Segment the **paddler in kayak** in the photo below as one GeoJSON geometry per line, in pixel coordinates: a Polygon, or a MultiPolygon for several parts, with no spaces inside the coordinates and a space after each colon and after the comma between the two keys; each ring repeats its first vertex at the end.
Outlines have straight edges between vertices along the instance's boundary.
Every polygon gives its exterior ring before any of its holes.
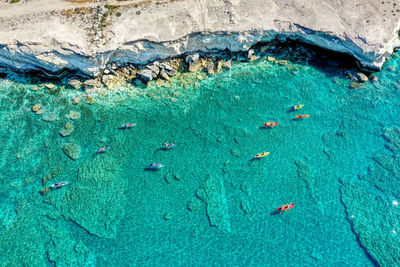
{"type": "Polygon", "coordinates": [[[100,148],[94,152],[98,153],[103,153],[109,150],[111,148],[109,147],[103,146],[105,147],[100,148]]]}
{"type": "Polygon", "coordinates": [[[171,148],[176,146],[176,144],[174,143],[169,143],[167,142],[162,144],[164,150],[169,150],[171,148]]]}
{"type": "Polygon", "coordinates": [[[289,205],[284,205],[278,208],[277,210],[282,212],[281,213],[282,215],[283,211],[288,210],[294,207],[295,206],[291,201],[289,205]]]}
{"type": "Polygon", "coordinates": [[[61,182],[53,184],[50,186],[50,187],[54,189],[57,189],[62,187],[66,185],[67,184],[69,183],[67,182],[61,182]]]}
{"type": "Polygon", "coordinates": [[[292,110],[295,111],[304,107],[304,105],[303,104],[300,104],[292,106],[292,110]]]}
{"type": "Polygon", "coordinates": [[[272,128],[278,125],[280,123],[276,122],[273,122],[269,121],[266,123],[264,123],[264,126],[267,128],[272,128]]]}
{"type": "Polygon", "coordinates": [[[165,166],[165,165],[159,163],[155,163],[153,162],[149,164],[148,167],[151,168],[155,169],[159,169],[165,166]]]}
{"type": "Polygon", "coordinates": [[[137,125],[136,123],[126,123],[122,125],[118,128],[121,129],[129,129],[137,125]]]}
{"type": "Polygon", "coordinates": [[[263,152],[261,153],[260,153],[254,156],[255,159],[258,159],[266,156],[271,153],[269,152],[263,152]]]}
{"type": "Polygon", "coordinates": [[[305,118],[310,117],[310,115],[302,114],[301,115],[297,115],[296,117],[297,119],[301,119],[305,118]]]}

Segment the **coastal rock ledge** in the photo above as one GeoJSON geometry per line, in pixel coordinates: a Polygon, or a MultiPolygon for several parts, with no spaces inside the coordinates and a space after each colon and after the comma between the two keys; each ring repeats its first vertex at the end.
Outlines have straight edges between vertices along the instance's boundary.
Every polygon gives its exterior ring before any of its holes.
{"type": "Polygon", "coordinates": [[[142,64],[195,52],[214,52],[228,49],[233,52],[247,51],[256,43],[269,41],[276,39],[283,41],[288,39],[297,40],[331,50],[350,54],[359,61],[360,67],[378,71],[395,48],[400,45],[398,32],[400,27],[400,2],[396,0],[383,1],[369,0],[344,1],[338,0],[225,0],[177,0],[155,1],[148,0],[104,1],[23,0],[12,4],[7,1],[0,1],[0,66],[20,71],[33,71],[58,72],[65,69],[78,70],[95,77],[111,62],[142,64]]]}

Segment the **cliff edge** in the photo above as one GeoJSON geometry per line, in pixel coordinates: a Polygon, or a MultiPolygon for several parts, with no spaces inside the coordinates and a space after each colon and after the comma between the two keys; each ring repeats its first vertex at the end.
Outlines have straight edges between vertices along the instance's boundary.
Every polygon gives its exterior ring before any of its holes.
{"type": "Polygon", "coordinates": [[[7,1],[0,2],[0,65],[22,71],[39,70],[54,72],[64,69],[79,70],[87,74],[96,76],[109,62],[129,62],[137,64],[144,64],[156,60],[169,58],[196,51],[215,51],[228,49],[232,51],[245,51],[258,42],[265,42],[277,39],[283,41],[287,39],[296,39],[328,49],[349,54],[355,57],[362,67],[378,71],[395,47],[400,45],[399,35],[400,23],[400,0],[383,1],[367,0],[346,1],[338,0],[170,0],[163,1],[145,0],[110,1],[80,0],[24,0],[12,4],[7,1]]]}

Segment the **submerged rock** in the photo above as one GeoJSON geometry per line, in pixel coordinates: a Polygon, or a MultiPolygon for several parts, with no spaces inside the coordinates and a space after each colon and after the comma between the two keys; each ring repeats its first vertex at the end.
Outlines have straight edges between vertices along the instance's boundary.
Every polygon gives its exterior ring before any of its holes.
{"type": "Polygon", "coordinates": [[[37,104],[33,106],[32,109],[33,112],[36,112],[42,108],[42,105],[41,104],[37,104]]]}
{"type": "Polygon", "coordinates": [[[64,128],[61,129],[59,133],[62,137],[66,137],[70,135],[73,131],[74,130],[74,126],[71,123],[67,122],[64,128]]]}
{"type": "Polygon", "coordinates": [[[81,147],[78,145],[71,143],[65,143],[62,148],[63,152],[70,158],[73,160],[77,160],[78,159],[81,152],[81,147]]]}
{"type": "Polygon", "coordinates": [[[352,82],[350,85],[351,88],[355,89],[359,89],[363,87],[364,86],[360,83],[356,82],[352,82]]]}
{"type": "Polygon", "coordinates": [[[42,188],[39,192],[41,195],[45,195],[49,193],[51,191],[51,187],[44,187],[46,188],[42,188]]]}
{"type": "Polygon", "coordinates": [[[187,208],[188,210],[193,212],[197,210],[201,209],[202,203],[202,201],[197,198],[195,198],[191,200],[187,203],[187,208]]]}
{"type": "Polygon", "coordinates": [[[169,220],[173,218],[174,217],[174,213],[170,212],[166,212],[168,213],[165,213],[163,217],[165,220],[169,220]]]}
{"type": "Polygon", "coordinates": [[[81,113],[79,111],[75,111],[71,110],[68,115],[67,113],[65,116],[67,119],[76,120],[80,118],[81,117],[81,113]]]}
{"type": "Polygon", "coordinates": [[[66,219],[71,220],[78,224],[92,234],[100,237],[109,238],[114,238],[117,233],[117,226],[120,220],[124,215],[124,207],[126,203],[125,191],[127,190],[127,179],[122,175],[118,171],[119,162],[111,158],[98,157],[85,163],[79,168],[78,174],[75,183],[71,185],[66,192],[62,202],[61,210],[66,219]]]}
{"type": "Polygon", "coordinates": [[[202,200],[206,203],[206,210],[209,221],[211,226],[215,226],[222,231],[227,232],[231,232],[227,202],[224,185],[221,177],[209,175],[202,186],[196,191],[196,195],[202,200]]]}

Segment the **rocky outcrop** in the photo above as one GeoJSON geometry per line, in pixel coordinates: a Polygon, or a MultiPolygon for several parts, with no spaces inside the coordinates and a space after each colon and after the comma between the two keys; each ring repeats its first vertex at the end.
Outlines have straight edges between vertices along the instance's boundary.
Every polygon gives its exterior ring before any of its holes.
{"type": "MultiPolygon", "coordinates": [[[[19,70],[43,70],[51,72],[59,72],[64,69],[79,70],[87,74],[96,76],[111,62],[130,62],[136,64],[146,64],[153,61],[196,52],[223,51],[247,51],[257,42],[266,42],[276,39],[282,42],[288,39],[297,40],[354,56],[362,67],[378,70],[399,43],[398,32],[400,26],[400,17],[397,10],[392,10],[393,16],[385,14],[392,6],[371,0],[356,4],[352,2],[315,0],[305,2],[297,0],[286,6],[281,1],[271,0],[264,1],[256,0],[243,1],[233,4],[229,1],[208,1],[204,4],[194,0],[169,2],[159,5],[151,4],[140,6],[129,5],[129,0],[119,10],[119,16],[114,16],[110,13],[107,25],[97,25],[101,18],[91,19],[98,13],[76,14],[69,17],[58,7],[49,15],[49,7],[43,7],[43,12],[30,10],[29,5],[36,4],[36,0],[15,5],[3,4],[0,14],[0,22],[2,26],[0,30],[0,65],[19,70]],[[93,30],[96,38],[91,37],[93,30]]],[[[143,69],[139,76],[145,81],[154,78],[155,72],[150,69],[143,69]]]]}

